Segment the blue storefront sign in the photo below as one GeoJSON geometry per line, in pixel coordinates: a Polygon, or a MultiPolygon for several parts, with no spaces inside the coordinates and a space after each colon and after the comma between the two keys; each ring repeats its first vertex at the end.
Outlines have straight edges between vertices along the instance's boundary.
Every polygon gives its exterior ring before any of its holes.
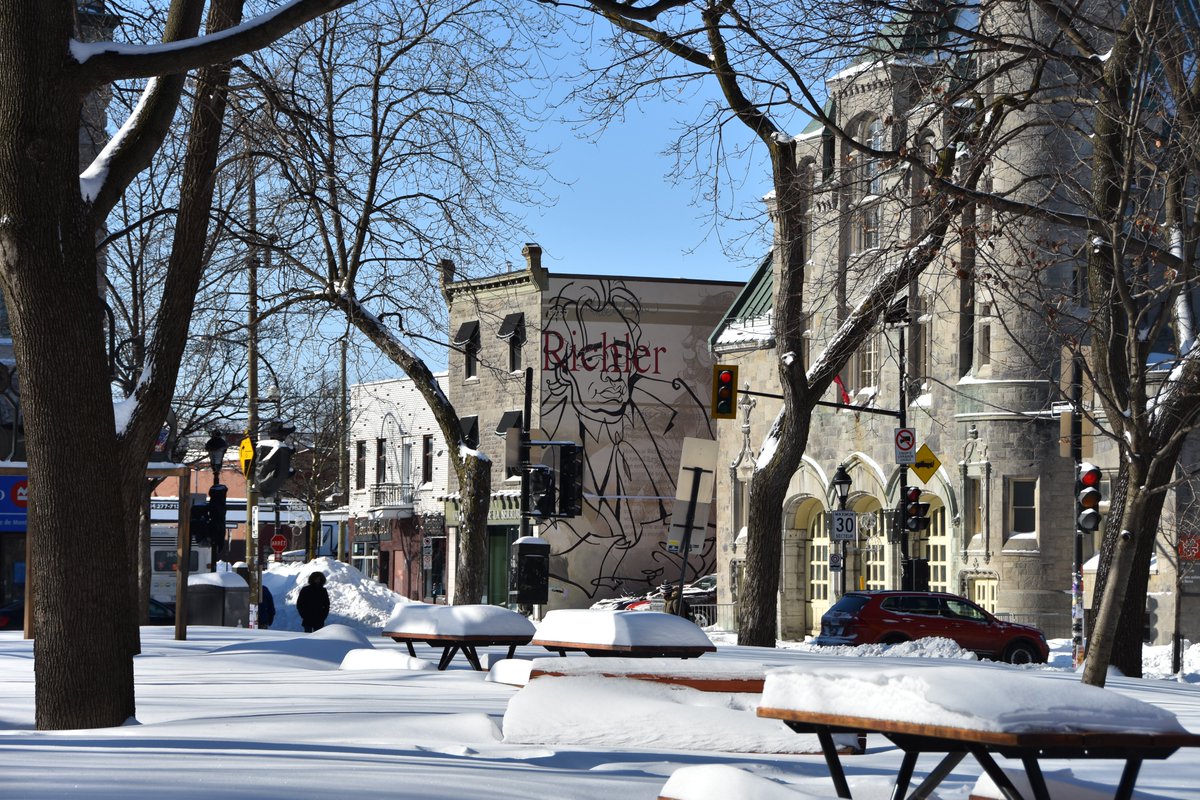
{"type": "Polygon", "coordinates": [[[27,529],[27,491],[28,487],[27,478],[23,476],[0,476],[0,531],[23,531],[27,529]]]}

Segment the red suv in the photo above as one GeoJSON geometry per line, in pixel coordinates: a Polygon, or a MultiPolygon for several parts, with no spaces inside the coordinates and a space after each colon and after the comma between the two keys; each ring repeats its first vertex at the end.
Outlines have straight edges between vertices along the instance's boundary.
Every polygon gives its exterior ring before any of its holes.
{"type": "Polygon", "coordinates": [[[836,645],[893,644],[926,637],[942,637],[950,639],[983,658],[1000,659],[1014,664],[1043,663],[1048,659],[1049,648],[1043,633],[1035,627],[1002,621],[968,600],[949,593],[890,591],[856,591],[846,593],[821,618],[821,633],[813,642],[818,645],[836,645]]]}

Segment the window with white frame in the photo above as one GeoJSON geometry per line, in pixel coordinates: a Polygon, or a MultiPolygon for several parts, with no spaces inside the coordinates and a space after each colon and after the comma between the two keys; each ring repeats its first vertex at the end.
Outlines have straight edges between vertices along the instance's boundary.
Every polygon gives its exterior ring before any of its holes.
{"type": "Polygon", "coordinates": [[[864,342],[857,355],[855,378],[855,389],[861,389],[878,385],[880,366],[880,336],[870,334],[864,342]]]}

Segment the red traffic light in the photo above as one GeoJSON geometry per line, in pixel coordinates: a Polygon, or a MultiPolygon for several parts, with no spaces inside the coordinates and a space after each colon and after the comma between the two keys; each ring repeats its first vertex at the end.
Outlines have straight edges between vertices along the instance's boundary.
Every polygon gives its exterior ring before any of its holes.
{"type": "Polygon", "coordinates": [[[1083,463],[1080,467],[1079,477],[1078,480],[1082,488],[1099,488],[1102,480],[1102,472],[1099,467],[1088,463],[1083,463]]]}
{"type": "Polygon", "coordinates": [[[1102,480],[1102,472],[1099,467],[1089,463],[1081,463],[1077,480],[1077,527],[1083,531],[1094,531],[1099,528],[1101,521],[1099,510],[1102,499],[1100,488],[1102,480]]]}
{"type": "Polygon", "coordinates": [[[919,502],[922,492],[921,487],[911,486],[905,488],[905,498],[906,502],[911,503],[919,502]]]}
{"type": "Polygon", "coordinates": [[[715,419],[736,419],[737,385],[737,367],[729,365],[714,365],[713,370],[712,399],[710,410],[710,416],[715,419]]]}

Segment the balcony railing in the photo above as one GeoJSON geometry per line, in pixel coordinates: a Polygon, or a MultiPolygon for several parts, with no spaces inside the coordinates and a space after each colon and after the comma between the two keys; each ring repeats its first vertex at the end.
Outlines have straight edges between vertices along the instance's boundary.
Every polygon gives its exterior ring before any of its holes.
{"type": "Polygon", "coordinates": [[[413,502],[413,485],[409,483],[385,483],[374,485],[371,490],[371,507],[379,507],[411,506],[413,502]]]}

